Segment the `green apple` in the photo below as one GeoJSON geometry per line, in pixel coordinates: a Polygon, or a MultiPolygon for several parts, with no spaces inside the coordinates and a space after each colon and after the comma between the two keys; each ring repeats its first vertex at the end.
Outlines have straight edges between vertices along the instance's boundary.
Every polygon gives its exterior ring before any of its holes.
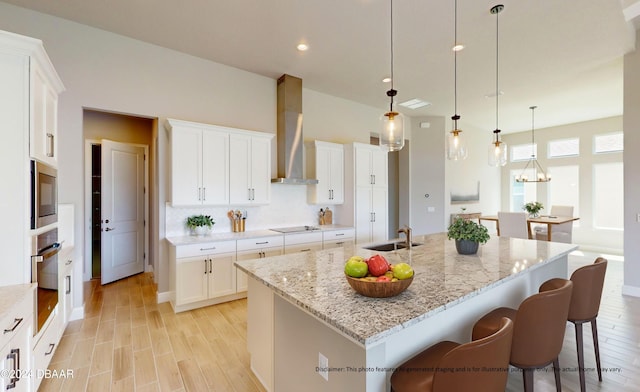
{"type": "Polygon", "coordinates": [[[413,276],[414,272],[411,266],[406,263],[398,263],[394,265],[393,270],[393,276],[398,279],[400,280],[407,279],[413,276]]]}
{"type": "Polygon", "coordinates": [[[366,276],[368,272],[368,267],[363,257],[357,256],[351,256],[347,261],[344,268],[344,273],[351,277],[360,278],[366,276]]]}

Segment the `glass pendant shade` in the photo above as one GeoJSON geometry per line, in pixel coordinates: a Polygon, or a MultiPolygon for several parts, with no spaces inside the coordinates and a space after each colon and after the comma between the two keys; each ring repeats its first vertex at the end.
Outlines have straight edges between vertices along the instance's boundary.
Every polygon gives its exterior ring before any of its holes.
{"type": "Polygon", "coordinates": [[[388,151],[400,151],[404,146],[404,115],[394,111],[389,111],[381,116],[380,120],[382,125],[381,131],[380,144],[382,148],[388,151]]]}
{"type": "Polygon", "coordinates": [[[507,161],[507,144],[499,140],[495,140],[489,144],[488,155],[488,162],[489,166],[498,167],[506,165],[507,161]]]}
{"type": "Polygon", "coordinates": [[[466,159],[468,155],[468,151],[465,140],[462,136],[462,130],[456,128],[448,133],[446,141],[446,146],[447,158],[450,160],[461,160],[466,159]]]}

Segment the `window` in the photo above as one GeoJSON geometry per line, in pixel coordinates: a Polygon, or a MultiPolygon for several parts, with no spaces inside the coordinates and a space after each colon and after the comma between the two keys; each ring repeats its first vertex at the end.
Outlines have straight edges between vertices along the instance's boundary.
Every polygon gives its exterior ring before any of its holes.
{"type": "MultiPolygon", "coordinates": [[[[574,206],[574,216],[580,216],[579,209],[579,165],[572,165],[570,166],[556,166],[548,168],[548,173],[552,179],[549,183],[548,190],[548,206],[544,206],[547,214],[553,205],[566,206],[574,206]]],[[[580,221],[576,221],[575,224],[578,225],[580,221]]]]}
{"type": "Polygon", "coordinates": [[[614,162],[616,163],[595,164],[593,167],[593,219],[595,228],[623,230],[624,221],[623,211],[624,207],[623,192],[623,162],[614,162]]]}
{"type": "Polygon", "coordinates": [[[515,181],[516,176],[524,174],[533,179],[534,173],[532,169],[527,169],[523,174],[523,170],[511,170],[510,174],[511,186],[510,209],[511,212],[523,212],[522,206],[526,203],[532,201],[536,201],[537,183],[533,182],[524,183],[515,181]]]}
{"type": "Polygon", "coordinates": [[[549,142],[548,147],[548,158],[556,158],[574,156],[579,156],[579,138],[571,138],[569,139],[565,139],[553,140],[549,142]]]}
{"type": "Polygon", "coordinates": [[[623,132],[617,132],[616,133],[604,134],[594,136],[594,153],[597,154],[604,153],[619,152],[623,151],[623,132]]]}
{"type": "Polygon", "coordinates": [[[526,161],[532,157],[532,153],[537,159],[537,144],[533,143],[533,151],[532,148],[532,143],[527,144],[515,145],[511,147],[511,162],[522,161],[526,161]]]}

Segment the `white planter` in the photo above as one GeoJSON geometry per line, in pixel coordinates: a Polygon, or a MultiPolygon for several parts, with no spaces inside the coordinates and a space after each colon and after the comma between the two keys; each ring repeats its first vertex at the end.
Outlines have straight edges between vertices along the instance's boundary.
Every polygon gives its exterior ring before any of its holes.
{"type": "Polygon", "coordinates": [[[199,226],[192,229],[191,230],[191,235],[196,236],[204,236],[209,234],[211,230],[209,227],[205,226],[199,226]]]}

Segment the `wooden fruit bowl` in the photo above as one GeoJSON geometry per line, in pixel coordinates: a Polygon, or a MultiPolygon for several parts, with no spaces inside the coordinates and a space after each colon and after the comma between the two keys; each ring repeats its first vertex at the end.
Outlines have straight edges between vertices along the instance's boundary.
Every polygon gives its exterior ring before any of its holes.
{"type": "Polygon", "coordinates": [[[383,298],[396,296],[409,287],[413,279],[413,276],[407,279],[402,280],[398,280],[394,282],[387,282],[365,281],[345,275],[349,284],[355,291],[364,296],[376,298],[383,298]]]}

